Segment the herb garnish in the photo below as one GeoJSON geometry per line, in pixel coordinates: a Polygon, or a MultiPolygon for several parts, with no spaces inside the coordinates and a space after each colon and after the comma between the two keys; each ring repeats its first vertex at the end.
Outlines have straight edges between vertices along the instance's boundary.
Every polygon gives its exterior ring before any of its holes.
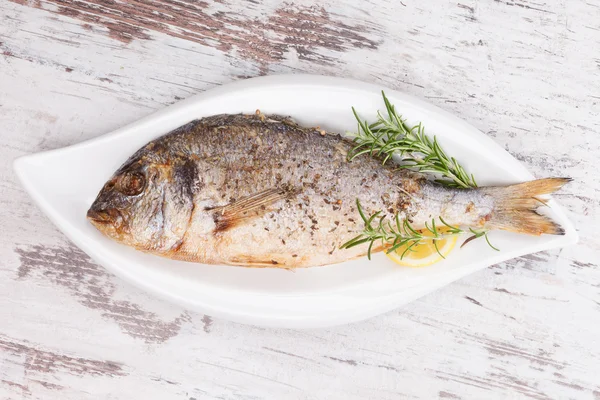
{"type": "Polygon", "coordinates": [[[382,91],[383,98],[388,116],[386,119],[379,110],[377,122],[369,124],[361,119],[353,107],[353,112],[358,123],[358,132],[354,140],[357,144],[349,154],[349,161],[363,154],[368,154],[378,157],[382,157],[383,164],[390,160],[394,154],[398,154],[403,159],[398,168],[409,169],[424,173],[432,173],[442,176],[435,181],[451,187],[466,188],[472,188],[477,186],[474,176],[467,173],[454,157],[447,156],[440,146],[435,136],[432,141],[424,132],[424,128],[421,123],[411,128],[406,123],[398,113],[382,91]]]}
{"type": "MultiPolygon", "coordinates": [[[[450,187],[466,189],[478,187],[474,176],[467,173],[454,157],[450,157],[442,150],[435,136],[431,140],[424,132],[424,128],[421,123],[410,128],[398,113],[382,91],[383,98],[388,116],[386,119],[379,110],[377,122],[370,124],[361,119],[353,107],[352,110],[358,123],[358,131],[354,139],[357,144],[348,155],[349,161],[364,154],[381,158],[383,165],[396,155],[402,158],[398,168],[409,169],[423,173],[431,173],[436,175],[436,182],[450,187]]],[[[489,246],[498,251],[490,242],[486,230],[478,231],[471,228],[467,231],[446,223],[440,215],[439,219],[448,232],[440,232],[434,219],[425,228],[434,236],[426,236],[414,229],[406,219],[401,221],[397,213],[393,221],[386,221],[380,210],[367,218],[357,198],[357,208],[365,227],[362,233],[342,245],[342,250],[369,242],[368,253],[369,260],[375,242],[380,240],[382,245],[390,247],[385,252],[390,253],[407,244],[401,258],[409,251],[423,240],[432,240],[437,251],[443,257],[438,248],[437,241],[449,237],[471,232],[473,235],[466,240],[461,247],[475,238],[485,237],[489,246]]]]}

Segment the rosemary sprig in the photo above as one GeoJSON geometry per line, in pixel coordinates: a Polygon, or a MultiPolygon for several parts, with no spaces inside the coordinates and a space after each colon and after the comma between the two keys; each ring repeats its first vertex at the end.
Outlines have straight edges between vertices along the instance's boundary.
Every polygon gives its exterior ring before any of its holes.
{"type": "MultiPolygon", "coordinates": [[[[390,253],[395,251],[402,246],[407,246],[401,255],[402,259],[408,251],[415,251],[411,249],[424,240],[432,240],[438,253],[442,258],[446,258],[440,252],[437,246],[437,241],[451,237],[463,234],[467,232],[458,227],[448,224],[440,217],[438,217],[439,221],[446,227],[447,232],[441,232],[439,227],[436,224],[436,220],[432,219],[430,224],[425,223],[425,229],[430,232],[432,236],[426,236],[413,228],[408,220],[400,220],[398,214],[395,215],[394,221],[386,220],[386,216],[381,216],[381,210],[368,217],[365,214],[358,198],[356,201],[358,211],[364,224],[364,229],[362,233],[342,245],[341,248],[345,249],[360,245],[364,243],[369,243],[367,253],[369,260],[371,259],[372,249],[375,243],[379,240],[382,246],[387,247],[386,253],[390,253]]],[[[473,238],[478,237],[485,236],[490,246],[495,249],[488,240],[486,231],[476,231],[470,227],[470,232],[474,234],[473,238]]]]}
{"type": "Polygon", "coordinates": [[[464,241],[460,247],[464,247],[467,243],[475,239],[482,237],[484,237],[488,245],[493,249],[497,251],[501,251],[499,249],[492,245],[489,239],[488,235],[488,231],[486,230],[477,231],[471,228],[469,228],[470,231],[473,235],[464,241]]]}
{"type": "Polygon", "coordinates": [[[350,152],[348,158],[351,160],[363,154],[368,154],[382,158],[384,164],[397,154],[401,157],[402,161],[399,167],[425,173],[434,173],[439,177],[435,181],[448,186],[466,188],[477,187],[474,176],[467,173],[454,157],[449,157],[442,149],[435,136],[431,139],[425,135],[422,123],[412,127],[408,126],[382,91],[383,99],[386,107],[387,117],[378,111],[378,118],[376,122],[369,124],[360,118],[356,110],[352,108],[353,112],[358,123],[358,131],[354,139],[357,144],[350,152]]]}

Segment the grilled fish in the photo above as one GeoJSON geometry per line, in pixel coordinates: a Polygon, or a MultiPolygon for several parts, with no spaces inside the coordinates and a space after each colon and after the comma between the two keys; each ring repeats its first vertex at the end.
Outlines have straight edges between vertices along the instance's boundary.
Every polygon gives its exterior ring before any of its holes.
{"type": "Polygon", "coordinates": [[[289,118],[273,115],[266,116],[257,112],[256,115],[216,115],[191,122],[147,144],[130,157],[114,174],[103,187],[87,213],[88,219],[106,236],[142,251],[173,259],[204,263],[265,267],[306,267],[337,263],[365,255],[368,245],[339,249],[342,244],[361,233],[364,226],[355,206],[357,197],[368,215],[380,210],[390,219],[398,212],[401,219],[407,218],[417,228],[439,215],[449,224],[479,228],[508,230],[532,235],[564,233],[556,223],[535,211],[540,204],[537,196],[553,192],[569,180],[564,178],[549,178],[503,187],[487,187],[469,190],[448,188],[429,181],[419,175],[395,168],[391,163],[384,165],[374,157],[364,156],[349,162],[346,155],[354,147],[351,141],[316,128],[301,127],[289,118]]]}

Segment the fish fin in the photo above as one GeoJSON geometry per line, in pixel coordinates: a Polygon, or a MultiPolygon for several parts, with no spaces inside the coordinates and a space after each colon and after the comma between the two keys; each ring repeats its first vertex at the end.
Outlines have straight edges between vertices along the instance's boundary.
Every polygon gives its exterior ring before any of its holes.
{"type": "Polygon", "coordinates": [[[216,225],[215,232],[221,232],[231,228],[246,220],[261,216],[270,211],[267,207],[281,200],[288,198],[294,194],[294,190],[287,188],[273,188],[255,194],[216,208],[211,208],[214,212],[213,217],[216,225]]]}
{"type": "Polygon", "coordinates": [[[247,257],[236,257],[238,258],[233,258],[226,261],[227,264],[232,265],[248,267],[261,268],[268,268],[272,267],[283,268],[287,268],[277,261],[273,259],[263,259],[265,260],[258,259],[254,259],[247,257]]]}
{"type": "Polygon", "coordinates": [[[541,205],[545,205],[545,201],[538,196],[553,193],[572,180],[571,178],[546,178],[503,187],[482,188],[481,190],[495,197],[495,208],[484,226],[494,229],[499,229],[533,235],[549,234],[556,235],[564,235],[564,229],[545,215],[540,214],[537,210],[541,205]]]}

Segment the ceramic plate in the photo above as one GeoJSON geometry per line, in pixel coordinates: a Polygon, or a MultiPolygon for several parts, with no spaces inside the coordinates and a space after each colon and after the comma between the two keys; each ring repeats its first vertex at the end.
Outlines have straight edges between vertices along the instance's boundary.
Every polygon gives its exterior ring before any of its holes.
{"type": "MultiPolygon", "coordinates": [[[[396,308],[482,268],[522,255],[575,243],[578,235],[558,205],[550,200],[549,213],[567,230],[564,236],[533,237],[505,232],[492,232],[489,237],[501,251],[496,253],[481,239],[453,252],[446,260],[426,268],[400,268],[380,253],[369,262],[366,258],[330,266],[295,270],[259,269],[178,262],[142,253],[104,238],[86,219],[86,211],[105,182],[126,159],[145,143],[194,119],[219,113],[254,112],[257,108],[266,113],[291,115],[301,124],[316,125],[334,132],[352,131],[357,128],[350,107],[355,106],[365,118],[372,120],[383,106],[379,86],[338,78],[301,75],[287,75],[255,78],[221,86],[175,104],[127,126],[92,140],[61,149],[25,156],[15,161],[15,169],[23,185],[43,211],[72,241],[106,269],[147,291],[192,310],[239,322],[267,326],[301,328],[332,326],[365,319],[396,308]]],[[[386,94],[410,123],[423,122],[426,133],[437,136],[444,149],[461,161],[468,171],[473,171],[480,185],[514,183],[534,178],[520,163],[489,138],[465,122],[427,103],[396,91],[386,89],[386,94]]]]}

